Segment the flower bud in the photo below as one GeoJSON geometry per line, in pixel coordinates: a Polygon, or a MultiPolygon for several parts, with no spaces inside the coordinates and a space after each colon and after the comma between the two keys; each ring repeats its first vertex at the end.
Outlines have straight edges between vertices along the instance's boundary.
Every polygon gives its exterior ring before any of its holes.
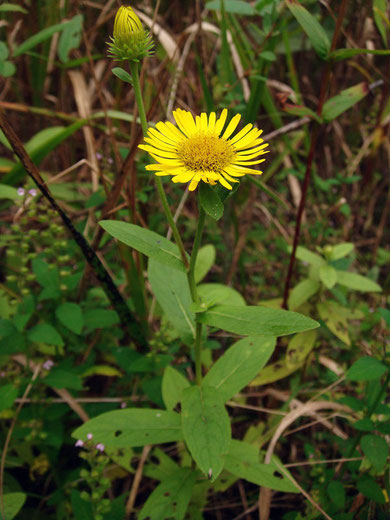
{"type": "Polygon", "coordinates": [[[130,6],[121,6],[117,12],[114,24],[113,37],[109,37],[113,43],[109,43],[109,50],[111,57],[117,60],[124,60],[139,61],[150,54],[153,47],[153,43],[150,34],[145,31],[139,18],[130,6]]]}

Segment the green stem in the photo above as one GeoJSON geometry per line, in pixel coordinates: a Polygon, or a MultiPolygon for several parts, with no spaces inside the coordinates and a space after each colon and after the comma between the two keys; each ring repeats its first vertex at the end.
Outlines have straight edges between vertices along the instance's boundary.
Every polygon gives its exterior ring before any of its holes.
{"type": "MultiPolygon", "coordinates": [[[[183,243],[172,214],[167,199],[160,177],[155,176],[155,181],[157,188],[169,226],[171,227],[174,239],[179,249],[186,270],[189,270],[189,264],[183,243]]],[[[142,94],[139,77],[139,62],[130,61],[129,63],[131,75],[132,76],[135,98],[138,108],[139,116],[143,133],[146,138],[148,129],[148,123],[146,117],[142,94]]]]}
{"type": "MultiPolygon", "coordinates": [[[[189,270],[187,275],[191,293],[192,299],[194,303],[199,303],[199,300],[196,288],[195,277],[194,275],[195,267],[205,221],[205,212],[199,203],[199,211],[197,228],[191,255],[189,270]]],[[[197,322],[196,327],[194,350],[195,352],[195,367],[196,383],[201,386],[202,378],[202,371],[201,360],[202,344],[201,340],[202,334],[202,324],[197,322]]]]}
{"type": "Polygon", "coordinates": [[[192,250],[190,262],[189,267],[188,276],[191,293],[192,298],[195,303],[198,303],[198,298],[196,288],[194,273],[196,261],[203,231],[206,213],[199,203],[199,211],[197,228],[192,250]]]}

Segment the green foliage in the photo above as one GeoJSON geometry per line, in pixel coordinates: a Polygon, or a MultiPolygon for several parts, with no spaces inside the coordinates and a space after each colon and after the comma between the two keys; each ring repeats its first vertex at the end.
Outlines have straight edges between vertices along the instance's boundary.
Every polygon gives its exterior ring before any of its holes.
{"type": "MultiPolygon", "coordinates": [[[[44,1],[0,4],[0,64],[2,112],[22,142],[57,203],[69,220],[66,226],[30,177],[6,125],[0,132],[0,214],[0,441],[4,449],[0,491],[5,518],[61,520],[121,520],[129,515],[146,520],[235,518],[258,505],[258,487],[271,489],[272,512],[262,502],[262,515],[288,520],[319,519],[313,500],[334,520],[388,517],[390,412],[387,400],[390,364],[387,329],[390,325],[388,226],[387,127],[390,111],[386,87],[389,21],[384,0],[359,4],[359,18],[374,22],[362,32],[352,8],[341,16],[338,4],[331,14],[320,2],[293,0],[209,0],[203,13],[201,39],[193,31],[196,12],[180,1],[173,10],[161,9],[153,27],[156,55],[142,64],[142,94],[137,89],[137,67],[110,67],[105,49],[114,13],[96,11],[95,6],[44,1]],[[247,174],[230,190],[200,182],[197,198],[167,177],[156,191],[154,171],[145,169],[145,155],[136,148],[141,141],[141,126],[171,119],[170,109],[179,106],[196,113],[229,109],[229,118],[241,113],[240,130],[249,122],[263,129],[270,148],[262,178],[247,174]],[[297,228],[295,212],[311,169],[287,311],[281,308],[291,243],[297,228]],[[108,299],[90,257],[96,252],[114,289],[134,318],[135,330],[128,327],[115,300],[108,299]],[[161,208],[170,206],[181,242],[171,235],[161,208]],[[86,262],[72,228],[92,246],[86,262]],[[331,42],[342,43],[338,28],[347,28],[349,48],[331,48],[331,42]],[[144,341],[139,343],[135,329],[142,330],[144,341]],[[70,83],[67,68],[77,72],[70,83]],[[138,93],[143,95],[148,123],[138,93]]],[[[145,31],[144,51],[149,52],[153,43],[145,31]]],[[[133,6],[143,14],[141,1],[133,6]]]]}

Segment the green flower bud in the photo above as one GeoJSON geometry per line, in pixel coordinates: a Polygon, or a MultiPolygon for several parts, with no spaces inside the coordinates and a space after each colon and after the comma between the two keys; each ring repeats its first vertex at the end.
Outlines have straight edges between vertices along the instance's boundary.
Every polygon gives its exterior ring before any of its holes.
{"type": "Polygon", "coordinates": [[[108,43],[110,56],[117,60],[129,60],[138,62],[147,56],[151,54],[153,46],[153,42],[150,34],[145,31],[139,18],[130,6],[121,6],[116,15],[114,24],[113,37],[110,37],[112,43],[108,43]]]}

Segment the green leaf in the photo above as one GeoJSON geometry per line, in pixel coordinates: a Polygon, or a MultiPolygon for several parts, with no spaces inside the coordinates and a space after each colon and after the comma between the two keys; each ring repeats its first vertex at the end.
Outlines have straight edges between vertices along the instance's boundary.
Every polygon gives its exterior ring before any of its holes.
{"type": "Polygon", "coordinates": [[[231,305],[236,305],[243,306],[246,304],[244,299],[238,291],[231,287],[225,285],[214,283],[207,284],[202,284],[197,287],[198,295],[202,302],[209,304],[225,303],[231,305]]]}
{"type": "Polygon", "coordinates": [[[56,317],[63,325],[76,334],[80,334],[84,325],[84,321],[81,307],[77,303],[66,302],[59,306],[56,310],[56,317]]]}
{"type": "Polygon", "coordinates": [[[190,308],[192,301],[187,279],[185,274],[167,265],[164,265],[150,258],[148,268],[148,278],[155,296],[159,304],[163,310],[167,318],[179,333],[185,343],[191,344],[195,337],[195,315],[190,308]]]}
{"type": "Polygon", "coordinates": [[[32,36],[26,40],[19,46],[15,49],[13,54],[15,58],[30,50],[37,45],[48,39],[56,33],[61,31],[65,29],[69,25],[70,21],[66,21],[61,23],[53,25],[42,30],[32,36]]]}
{"type": "Polygon", "coordinates": [[[246,480],[255,484],[279,491],[290,493],[299,493],[298,489],[287,478],[276,476],[276,472],[281,473],[280,468],[281,464],[277,465],[273,460],[270,464],[261,464],[259,461],[259,452],[257,447],[244,442],[239,441],[232,439],[229,450],[227,455],[224,469],[238,477],[246,480]]]}
{"type": "Polygon", "coordinates": [[[43,288],[47,288],[52,289],[56,291],[60,291],[60,280],[57,268],[51,269],[50,267],[45,261],[39,258],[32,259],[32,268],[38,282],[43,288]]]}
{"type": "Polygon", "coordinates": [[[87,332],[91,332],[93,330],[104,328],[108,328],[119,323],[119,319],[118,315],[114,310],[104,309],[92,309],[84,311],[84,325],[87,332]]]}
{"type": "Polygon", "coordinates": [[[286,104],[284,108],[285,112],[294,115],[301,117],[303,117],[307,116],[321,124],[322,122],[322,118],[315,112],[309,108],[305,106],[286,104]]]}
{"type": "Polygon", "coordinates": [[[293,310],[297,309],[310,298],[317,293],[320,288],[320,283],[314,280],[310,279],[305,279],[299,283],[294,287],[290,293],[289,297],[288,302],[289,309],[293,310]]]}
{"type": "Polygon", "coordinates": [[[358,430],[363,431],[367,431],[371,432],[371,431],[375,430],[375,426],[374,422],[370,419],[366,417],[365,418],[358,420],[353,423],[353,427],[358,430]]]}
{"type": "Polygon", "coordinates": [[[0,12],[20,12],[24,14],[26,14],[28,11],[22,7],[18,5],[11,3],[2,3],[4,4],[0,5],[0,12]]]}
{"type": "Polygon", "coordinates": [[[332,503],[336,506],[337,510],[344,510],[345,504],[346,494],[344,486],[341,482],[336,480],[332,480],[327,487],[327,493],[332,503]]]}
{"type": "Polygon", "coordinates": [[[164,403],[168,411],[172,411],[175,407],[181,400],[182,391],[186,388],[190,386],[189,381],[177,370],[170,366],[165,368],[165,369],[162,381],[162,395],[164,403]]]}
{"type": "Polygon", "coordinates": [[[287,377],[296,371],[299,367],[303,365],[303,361],[300,365],[295,365],[287,366],[286,362],[286,358],[279,361],[269,365],[264,368],[259,375],[250,384],[250,386],[260,386],[272,383],[279,380],[287,377]]]}
{"type": "Polygon", "coordinates": [[[77,390],[82,390],[83,386],[81,378],[73,372],[68,370],[65,370],[61,368],[53,368],[49,373],[43,380],[45,384],[51,387],[62,389],[63,388],[77,390]]]}
{"type": "Polygon", "coordinates": [[[90,367],[82,374],[83,378],[92,376],[93,375],[101,375],[109,377],[122,377],[122,373],[116,368],[109,365],[94,365],[90,367]]]}
{"type": "Polygon", "coordinates": [[[216,256],[216,250],[214,245],[209,244],[200,248],[197,255],[194,273],[195,282],[198,284],[206,275],[214,264],[216,256]]]}
{"type": "Polygon", "coordinates": [[[11,408],[14,402],[18,395],[18,390],[14,385],[10,384],[8,384],[0,387],[0,412],[6,409],[7,409],[11,408]]]}
{"type": "Polygon", "coordinates": [[[0,184],[0,199],[6,199],[15,200],[19,197],[17,191],[14,187],[3,184],[0,184]]]}
{"type": "Polygon", "coordinates": [[[351,289],[353,289],[362,292],[381,292],[382,288],[376,283],[368,278],[358,274],[350,272],[337,270],[337,281],[339,284],[351,289]]]}
{"type": "Polygon", "coordinates": [[[177,246],[162,236],[154,232],[136,225],[124,222],[114,221],[100,221],[99,223],[104,230],[121,242],[133,248],[151,258],[163,264],[180,271],[184,272],[185,268],[179,251],[177,246]]]}
{"type": "MultiPolygon", "coordinates": [[[[224,0],[224,8],[225,12],[233,13],[248,16],[255,15],[256,13],[255,9],[247,2],[242,0],[224,0]]],[[[207,2],[205,6],[207,10],[212,10],[221,11],[221,0],[212,0],[207,2]]]]}
{"type": "Polygon", "coordinates": [[[386,500],[381,488],[377,482],[370,476],[366,475],[360,478],[357,482],[357,488],[360,493],[364,496],[377,503],[381,504],[385,504],[386,500]]]}
{"type": "Polygon", "coordinates": [[[370,462],[376,471],[380,473],[384,470],[386,463],[388,455],[389,449],[388,445],[385,439],[377,435],[371,434],[367,434],[362,437],[360,443],[363,452],[370,462]]]}
{"type": "Polygon", "coordinates": [[[193,386],[184,390],[182,394],[182,425],[185,442],[194,460],[197,464],[200,470],[212,481],[216,479],[223,469],[225,459],[229,446],[231,438],[230,423],[229,417],[225,408],[221,397],[216,388],[205,386],[193,386]]]}
{"type": "Polygon", "coordinates": [[[346,374],[346,379],[353,381],[368,381],[372,380],[379,379],[386,373],[387,367],[377,359],[369,356],[364,356],[356,361],[349,369],[346,374]]]}
{"type": "Polygon", "coordinates": [[[335,268],[328,264],[326,264],[321,267],[319,271],[319,275],[320,279],[325,286],[329,289],[331,289],[336,284],[337,280],[337,274],[335,268]]]}
{"type": "Polygon", "coordinates": [[[334,51],[329,55],[329,59],[335,61],[339,61],[353,57],[357,55],[361,55],[365,54],[386,56],[390,54],[390,50],[378,50],[374,49],[356,48],[346,48],[344,49],[338,49],[334,51]]]}
{"type": "Polygon", "coordinates": [[[206,213],[215,220],[219,220],[223,215],[224,207],[222,202],[215,190],[207,184],[201,181],[199,188],[199,200],[202,207],[206,213]]]}
{"type": "Polygon", "coordinates": [[[183,520],[185,516],[189,502],[191,498],[194,486],[197,476],[197,472],[189,468],[181,468],[168,476],[156,487],[147,500],[139,515],[139,520],[161,520],[166,519],[183,520]]]}
{"type": "Polygon", "coordinates": [[[61,336],[53,326],[47,323],[39,323],[28,331],[28,340],[39,343],[44,343],[55,346],[61,347],[65,344],[61,336]]]}
{"type": "Polygon", "coordinates": [[[347,243],[341,243],[337,245],[333,246],[331,246],[332,248],[330,256],[330,260],[334,261],[345,257],[351,253],[354,249],[354,245],[355,244],[346,242],[347,243]]]}
{"type": "Polygon", "coordinates": [[[340,94],[333,97],[324,103],[322,114],[324,121],[329,122],[333,120],[364,98],[369,92],[368,85],[364,82],[361,83],[342,91],[340,94]]]}
{"type": "Polygon", "coordinates": [[[265,365],[274,351],[276,342],[276,338],[249,336],[249,337],[239,340],[222,355],[211,368],[204,379],[204,385],[215,387],[225,403],[251,382],[258,373],[265,365]]]}
{"type": "Polygon", "coordinates": [[[350,345],[350,341],[348,329],[348,325],[347,318],[344,312],[343,313],[344,308],[335,302],[331,300],[326,300],[328,301],[318,303],[316,307],[320,317],[325,323],[329,330],[342,341],[347,345],[350,345]]]}
{"type": "Polygon", "coordinates": [[[72,489],[70,496],[72,509],[74,516],[74,520],[94,520],[93,509],[91,501],[87,501],[81,498],[79,490],[72,489]]]}
{"type": "Polygon", "coordinates": [[[72,436],[77,439],[86,440],[88,433],[92,433],[94,442],[101,443],[109,447],[134,447],[147,445],[181,441],[183,440],[183,435],[181,425],[181,418],[179,414],[162,410],[154,409],[136,409],[132,409],[116,410],[101,414],[87,422],[73,432],[72,436]]]}
{"type": "Polygon", "coordinates": [[[7,61],[3,61],[1,62],[0,63],[0,76],[5,77],[5,78],[10,77],[14,75],[16,71],[16,67],[13,62],[7,61]]]}
{"type": "Polygon", "coordinates": [[[287,6],[308,37],[312,44],[315,51],[319,57],[325,60],[328,56],[331,46],[327,34],[316,18],[312,15],[296,0],[287,0],[287,6]]]}
{"type": "MultiPolygon", "coordinates": [[[[39,132],[26,144],[26,148],[35,164],[39,165],[42,160],[60,144],[88,122],[84,119],[76,122],[66,127],[51,127],[39,132]]],[[[25,170],[22,164],[19,161],[4,178],[4,182],[12,183],[14,184],[23,178],[25,174],[25,170]]]]}
{"type": "Polygon", "coordinates": [[[70,20],[68,24],[64,29],[59,39],[57,52],[60,59],[63,63],[67,63],[69,60],[69,53],[72,49],[76,49],[79,47],[82,35],[83,16],[79,14],[75,16],[70,20]]]}
{"type": "Polygon", "coordinates": [[[315,346],[315,342],[317,338],[317,330],[312,330],[297,334],[289,341],[286,354],[286,367],[299,367],[304,361],[315,346]]]}
{"type": "MultiPolygon", "coordinates": [[[[315,267],[319,268],[326,263],[324,259],[320,256],[301,246],[298,246],[297,250],[296,251],[296,257],[300,260],[314,266],[315,267]]],[[[291,248],[288,249],[291,251],[291,248]]]]}
{"type": "Polygon", "coordinates": [[[112,73],[121,80],[128,83],[132,85],[133,83],[133,81],[131,75],[124,69],[120,67],[116,67],[112,69],[112,73]]]}
{"type": "Polygon", "coordinates": [[[4,62],[8,57],[9,55],[9,51],[8,47],[6,43],[2,41],[0,41],[0,62],[4,62]]]}
{"type": "Polygon", "coordinates": [[[386,7],[386,0],[374,0],[373,5],[374,19],[378,30],[381,35],[383,41],[385,46],[387,47],[387,40],[386,27],[383,20],[387,20],[386,11],[387,11],[386,7]]]}
{"type": "Polygon", "coordinates": [[[1,520],[11,520],[16,517],[16,516],[22,508],[26,499],[26,494],[18,492],[8,493],[4,494],[3,499],[4,515],[4,519],[1,520]]]}
{"type": "Polygon", "coordinates": [[[281,336],[312,329],[320,326],[317,322],[298,313],[258,306],[232,306],[218,305],[197,316],[198,321],[223,330],[237,334],[244,335],[281,336]]]}

